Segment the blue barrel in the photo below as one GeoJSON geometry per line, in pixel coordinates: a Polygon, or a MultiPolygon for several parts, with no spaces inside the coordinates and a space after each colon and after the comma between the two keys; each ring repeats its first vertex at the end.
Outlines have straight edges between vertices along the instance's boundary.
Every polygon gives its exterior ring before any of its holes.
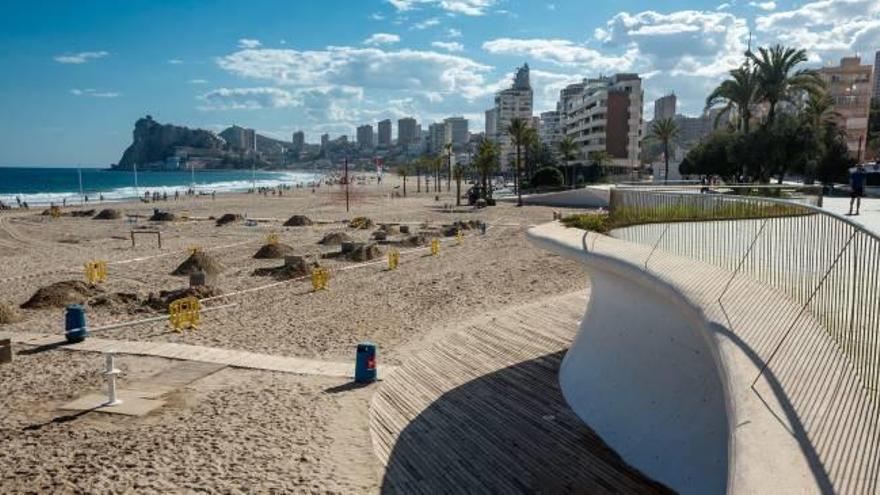
{"type": "Polygon", "coordinates": [[[66,306],[65,315],[65,336],[67,341],[71,343],[82,342],[88,335],[85,311],[84,306],[77,304],[66,306]]]}
{"type": "Polygon", "coordinates": [[[369,383],[377,380],[377,369],[376,364],[377,352],[377,348],[375,344],[370,342],[363,342],[357,345],[355,376],[355,382],[360,383],[369,383]]]}

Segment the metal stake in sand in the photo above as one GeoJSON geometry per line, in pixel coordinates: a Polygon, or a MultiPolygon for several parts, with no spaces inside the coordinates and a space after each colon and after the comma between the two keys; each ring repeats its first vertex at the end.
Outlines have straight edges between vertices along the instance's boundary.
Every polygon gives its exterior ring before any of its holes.
{"type": "Polygon", "coordinates": [[[103,405],[108,406],[114,406],[122,403],[122,400],[117,397],[116,382],[116,378],[122,371],[116,368],[114,360],[115,356],[111,350],[110,352],[105,353],[105,368],[104,375],[107,381],[108,397],[108,401],[103,405]]]}

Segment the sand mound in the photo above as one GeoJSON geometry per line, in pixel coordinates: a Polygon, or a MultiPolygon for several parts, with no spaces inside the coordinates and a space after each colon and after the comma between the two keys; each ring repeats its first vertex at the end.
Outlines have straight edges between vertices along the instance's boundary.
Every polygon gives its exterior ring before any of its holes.
{"type": "Polygon", "coordinates": [[[319,263],[308,263],[304,257],[300,256],[289,256],[285,258],[285,264],[278,267],[258,268],[251,274],[255,276],[271,276],[278,280],[288,280],[305,276],[310,275],[313,267],[319,266],[319,263]]]}
{"type": "Polygon", "coordinates": [[[28,301],[21,305],[22,308],[29,309],[38,309],[59,307],[63,307],[70,304],[84,304],[88,298],[100,293],[100,289],[89,286],[83,282],[79,281],[61,281],[39,289],[28,301]]]}
{"type": "Polygon", "coordinates": [[[360,262],[370,261],[381,256],[381,252],[375,243],[363,243],[358,245],[350,252],[346,254],[346,258],[351,261],[360,262]]]}
{"type": "Polygon", "coordinates": [[[171,274],[178,276],[187,276],[197,272],[203,272],[209,277],[214,277],[220,274],[224,269],[223,265],[221,264],[208,254],[201,251],[197,251],[188,258],[175,269],[171,274]]]}
{"type": "Polygon", "coordinates": [[[258,259],[282,259],[286,256],[290,256],[294,253],[294,249],[290,246],[282,243],[276,244],[268,244],[263,246],[254,254],[253,258],[258,259]]]}
{"type": "Polygon", "coordinates": [[[14,323],[21,321],[22,317],[15,308],[4,303],[0,301],[0,325],[14,323]]]}
{"type": "Polygon", "coordinates": [[[352,238],[348,234],[344,232],[332,232],[325,235],[319,242],[319,244],[328,245],[339,245],[345,242],[351,242],[352,238]]]}
{"type": "Polygon", "coordinates": [[[216,226],[222,226],[237,221],[242,220],[242,216],[237,214],[227,213],[222,216],[216,220],[216,226]]]}
{"type": "Polygon", "coordinates": [[[416,235],[408,236],[407,238],[394,242],[398,245],[402,247],[418,247],[423,246],[429,244],[426,236],[422,234],[418,234],[416,235]]]}
{"type": "Polygon", "coordinates": [[[313,224],[312,220],[307,217],[303,215],[294,215],[288,219],[282,226],[309,226],[313,224]]]}
{"type": "Polygon", "coordinates": [[[143,303],[143,305],[158,311],[167,311],[170,303],[178,299],[189,297],[195,297],[200,299],[222,295],[222,291],[216,287],[208,286],[197,286],[167,291],[160,291],[158,295],[153,293],[149,294],[148,298],[143,303]]]}
{"type": "Polygon", "coordinates": [[[88,210],[82,210],[72,211],[68,214],[73,217],[90,217],[94,215],[95,215],[96,210],[95,209],[92,209],[88,210]]]}
{"type": "Polygon", "coordinates": [[[112,220],[121,218],[122,214],[118,210],[112,209],[102,209],[98,214],[93,217],[93,219],[98,220],[112,220]]]}
{"type": "Polygon", "coordinates": [[[174,221],[178,218],[175,215],[169,212],[157,210],[154,210],[154,214],[149,218],[149,221],[156,221],[163,222],[170,221],[174,221]]]}
{"type": "Polygon", "coordinates": [[[369,218],[365,217],[356,217],[349,222],[349,227],[357,229],[367,229],[371,228],[375,225],[373,221],[369,218]]]}

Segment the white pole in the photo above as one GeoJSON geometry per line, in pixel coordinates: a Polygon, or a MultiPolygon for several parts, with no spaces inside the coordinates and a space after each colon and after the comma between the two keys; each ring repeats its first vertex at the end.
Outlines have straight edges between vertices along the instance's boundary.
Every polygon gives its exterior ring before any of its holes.
{"type": "Polygon", "coordinates": [[[105,404],[105,406],[115,406],[123,402],[117,397],[116,382],[116,378],[121,372],[120,370],[115,368],[114,355],[112,351],[105,353],[105,370],[104,374],[107,380],[108,388],[108,400],[105,404]]]}
{"type": "Polygon", "coordinates": [[[81,199],[81,204],[84,204],[84,198],[85,200],[83,189],[82,175],[81,170],[81,168],[78,164],[78,170],[79,188],[81,199]]]}
{"type": "Polygon", "coordinates": [[[133,164],[134,176],[134,184],[136,195],[137,198],[140,199],[138,183],[137,168],[137,164],[135,163],[133,164]]]}

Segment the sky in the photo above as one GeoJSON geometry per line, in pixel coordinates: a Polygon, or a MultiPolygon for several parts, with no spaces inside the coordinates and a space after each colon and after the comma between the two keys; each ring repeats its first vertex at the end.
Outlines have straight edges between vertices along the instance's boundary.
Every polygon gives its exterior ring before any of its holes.
{"type": "Polygon", "coordinates": [[[75,165],[106,166],[117,161],[130,142],[135,120],[149,114],[157,121],[218,131],[235,124],[257,129],[259,133],[287,140],[295,130],[304,130],[308,142],[316,142],[321,133],[353,135],[357,125],[391,119],[414,115],[424,126],[454,114],[468,117],[472,133],[483,130],[485,109],[491,107],[494,92],[508,86],[516,66],[529,62],[537,112],[554,109],[560,88],[583,78],[637,71],[644,79],[646,120],[652,115],[653,100],[672,91],[678,96],[680,113],[695,115],[702,111],[706,95],[741,61],[750,36],[755,47],[777,43],[805,48],[814,67],[857,53],[869,64],[880,47],[880,0],[742,1],[667,0],[663,2],[623,0],[326,0],[320,1],[50,0],[8,2],[0,19],[0,115],[0,166],[75,165]]]}

